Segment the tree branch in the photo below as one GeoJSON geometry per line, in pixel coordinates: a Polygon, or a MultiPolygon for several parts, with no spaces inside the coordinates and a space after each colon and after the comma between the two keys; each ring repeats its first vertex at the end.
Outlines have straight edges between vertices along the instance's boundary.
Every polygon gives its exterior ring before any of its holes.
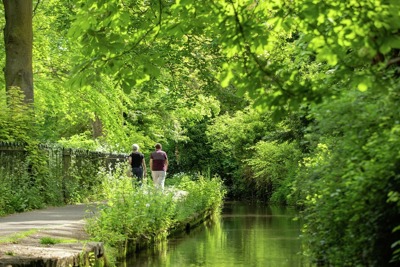
{"type": "Polygon", "coordinates": [[[36,12],[36,11],[38,7],[41,2],[41,0],[37,0],[37,2],[33,10],[33,18],[35,16],[36,12]]]}
{"type": "Polygon", "coordinates": [[[395,57],[397,58],[393,58],[388,61],[387,66],[387,67],[393,64],[396,64],[400,62],[400,57],[395,57]]]}
{"type": "Polygon", "coordinates": [[[262,64],[260,60],[251,50],[249,45],[248,44],[247,40],[243,26],[240,21],[238,12],[233,2],[234,1],[229,1],[234,11],[235,16],[235,20],[237,24],[239,33],[240,33],[244,42],[244,49],[251,57],[258,66],[261,71],[262,72],[267,76],[271,78],[271,79],[280,89],[281,90],[290,96],[292,95],[291,93],[284,88],[282,84],[279,80],[275,75],[266,69],[265,70],[264,64],[262,64]]]}

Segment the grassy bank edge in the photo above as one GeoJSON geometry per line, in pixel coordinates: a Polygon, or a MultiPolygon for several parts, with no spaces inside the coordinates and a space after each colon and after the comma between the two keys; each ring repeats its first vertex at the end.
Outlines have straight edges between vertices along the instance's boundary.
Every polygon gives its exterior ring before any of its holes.
{"type": "Polygon", "coordinates": [[[106,187],[110,189],[108,197],[109,201],[100,211],[98,216],[89,219],[86,230],[91,237],[91,241],[104,242],[105,255],[99,266],[115,266],[117,261],[121,261],[133,254],[143,249],[155,247],[169,237],[182,234],[208,220],[212,215],[220,212],[226,192],[222,182],[219,178],[191,177],[187,175],[183,175],[174,181],[174,185],[169,185],[173,190],[162,193],[153,188],[146,187],[131,191],[130,179],[122,179],[115,183],[106,187]],[[176,198],[176,191],[188,193],[176,198]]]}

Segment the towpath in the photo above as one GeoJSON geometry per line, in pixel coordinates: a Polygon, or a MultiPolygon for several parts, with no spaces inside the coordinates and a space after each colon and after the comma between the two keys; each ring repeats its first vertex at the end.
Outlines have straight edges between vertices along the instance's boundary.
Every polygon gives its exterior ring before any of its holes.
{"type": "MultiPolygon", "coordinates": [[[[88,242],[89,237],[84,229],[86,218],[94,214],[101,203],[93,203],[89,204],[69,205],[61,207],[54,207],[27,212],[14,214],[4,217],[0,217],[0,267],[39,266],[80,266],[79,261],[83,254],[90,257],[94,256],[98,258],[102,257],[104,253],[103,243],[99,242],[88,242]],[[60,240],[63,242],[52,245],[46,244],[41,244],[46,237],[52,240],[60,240]]],[[[174,191],[174,199],[179,199],[185,196],[187,192],[179,190],[169,189],[174,191]]]]}
{"type": "Polygon", "coordinates": [[[4,217],[0,217],[0,267],[7,266],[28,266],[31,264],[38,264],[36,266],[61,266],[64,264],[75,266],[82,251],[92,251],[98,257],[102,256],[103,250],[101,243],[91,242],[87,242],[88,236],[84,230],[85,218],[89,216],[95,212],[97,204],[80,204],[78,205],[69,205],[61,207],[54,207],[27,212],[14,214],[4,217]],[[54,240],[59,240],[63,242],[53,245],[41,244],[45,237],[54,240]]]}

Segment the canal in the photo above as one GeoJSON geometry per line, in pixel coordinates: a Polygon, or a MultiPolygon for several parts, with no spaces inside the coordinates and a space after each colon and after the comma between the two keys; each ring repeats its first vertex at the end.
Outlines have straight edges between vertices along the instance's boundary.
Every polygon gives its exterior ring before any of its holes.
{"type": "Polygon", "coordinates": [[[158,248],[150,251],[143,251],[131,257],[118,266],[137,266],[142,267],[173,266],[203,266],[224,267],[237,266],[256,267],[260,266],[277,267],[291,267],[306,266],[301,257],[301,244],[299,239],[301,223],[293,219],[298,215],[295,209],[286,207],[251,204],[240,202],[226,202],[223,208],[221,215],[191,231],[190,233],[173,238],[167,241],[158,248]]]}

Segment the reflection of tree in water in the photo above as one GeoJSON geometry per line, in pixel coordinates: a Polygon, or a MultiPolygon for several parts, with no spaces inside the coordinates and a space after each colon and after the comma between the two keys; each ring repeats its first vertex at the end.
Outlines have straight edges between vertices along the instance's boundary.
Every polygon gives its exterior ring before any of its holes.
{"type": "Polygon", "coordinates": [[[177,236],[172,239],[158,251],[150,251],[133,256],[125,266],[232,266],[236,265],[247,266],[300,266],[301,258],[297,254],[300,249],[300,242],[297,238],[300,230],[300,224],[291,220],[296,214],[294,210],[278,207],[236,202],[227,202],[224,206],[220,217],[203,224],[189,233],[177,236]]]}
{"type": "Polygon", "coordinates": [[[262,204],[244,203],[229,203],[225,206],[223,216],[223,227],[227,235],[227,243],[235,253],[231,256],[236,258],[238,262],[254,263],[255,260],[260,261],[270,259],[268,263],[275,261],[282,261],[295,262],[299,261],[297,254],[300,250],[300,242],[298,238],[300,231],[300,223],[292,220],[296,215],[296,211],[290,209],[278,206],[267,206],[262,204]]]}

